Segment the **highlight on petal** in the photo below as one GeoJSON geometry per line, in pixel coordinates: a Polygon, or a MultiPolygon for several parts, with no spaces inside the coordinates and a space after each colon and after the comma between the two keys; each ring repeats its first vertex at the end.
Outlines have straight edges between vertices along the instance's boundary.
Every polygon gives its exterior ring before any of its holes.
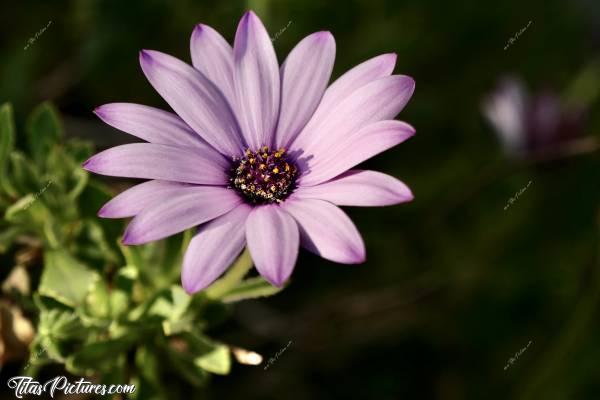
{"type": "Polygon", "coordinates": [[[237,115],[245,140],[254,151],[264,145],[271,145],[272,138],[279,114],[280,98],[280,81],[278,61],[270,38],[264,26],[260,20],[253,12],[249,11],[242,17],[236,33],[234,47],[234,78],[237,101],[237,115]]]}
{"type": "Polygon", "coordinates": [[[318,32],[308,36],[298,43],[290,53],[280,69],[281,83],[281,108],[275,136],[275,144],[276,148],[287,147],[290,141],[301,131],[312,116],[322,98],[330,78],[334,63],[336,47],[333,35],[329,32],[318,32]]]}
{"type": "Polygon", "coordinates": [[[277,205],[256,206],[247,218],[246,225],[246,239],[250,253],[257,269],[262,276],[273,285],[280,287],[287,281],[293,270],[298,255],[299,245],[299,234],[298,227],[294,219],[277,205]]]}
{"type": "Polygon", "coordinates": [[[310,155],[322,148],[328,149],[333,145],[344,141],[357,130],[373,122],[392,119],[403,109],[412,95],[416,84],[413,79],[404,75],[394,75],[379,79],[364,86],[354,92],[347,98],[332,109],[329,113],[318,120],[311,120],[290,147],[294,149],[302,149],[305,155],[310,155]]]}
{"type": "Polygon", "coordinates": [[[294,196],[284,202],[282,207],[293,216],[299,226],[302,247],[322,257],[335,262],[347,264],[355,264],[364,262],[366,258],[365,246],[360,234],[351,220],[340,208],[327,201],[315,199],[301,199],[294,196]]]}
{"type": "Polygon", "coordinates": [[[191,240],[184,257],[182,272],[182,285],[188,294],[192,294],[202,290],[207,287],[223,273],[234,261],[244,248],[246,235],[245,230],[246,219],[252,208],[244,204],[240,204],[227,213],[209,222],[200,226],[196,234],[191,240]]]}
{"type": "Polygon", "coordinates": [[[350,170],[330,181],[313,186],[307,187],[298,187],[294,193],[294,197],[301,199],[318,199],[325,200],[340,206],[387,206],[412,201],[414,197],[410,189],[401,181],[389,175],[378,172],[366,170],[350,170]]]}
{"type": "Polygon", "coordinates": [[[130,103],[111,103],[97,107],[93,112],[107,124],[115,128],[151,143],[186,147],[191,146],[207,148],[211,147],[180,118],[176,115],[172,113],[152,107],[130,103]]]}
{"type": "Polygon", "coordinates": [[[98,174],[112,176],[148,179],[153,179],[200,184],[217,185],[226,185],[228,181],[225,171],[228,167],[227,160],[213,151],[201,153],[200,149],[178,147],[146,143],[133,143],[110,148],[93,156],[83,164],[84,169],[98,174]]]}
{"type": "Polygon", "coordinates": [[[156,205],[143,210],[129,223],[123,238],[123,245],[140,244],[164,238],[211,220],[231,210],[242,202],[241,198],[234,192],[227,188],[207,186],[191,186],[181,189],[171,197],[156,205]]]}
{"type": "Polygon", "coordinates": [[[155,89],[190,127],[218,151],[227,156],[239,155],[246,146],[242,139],[238,124],[236,120],[231,107],[220,90],[198,70],[176,58],[158,51],[144,50],[140,53],[140,63],[143,71],[149,81],[155,89]]]}
{"type": "Polygon", "coordinates": [[[181,189],[189,186],[188,184],[166,181],[152,180],[134,186],[120,193],[104,205],[98,213],[98,216],[105,218],[125,218],[135,216],[147,207],[160,204],[166,200],[176,195],[181,189]]]}
{"type": "Polygon", "coordinates": [[[317,148],[314,152],[314,159],[309,160],[307,164],[310,171],[299,179],[299,184],[309,186],[323,182],[333,178],[353,167],[403,142],[415,134],[415,129],[410,125],[404,122],[395,120],[385,120],[371,123],[338,143],[334,143],[328,148],[324,145],[317,148]]]}
{"type": "Polygon", "coordinates": [[[214,29],[208,25],[198,24],[191,35],[190,48],[193,66],[201,72],[219,88],[232,107],[235,108],[235,94],[233,78],[233,50],[229,43],[214,29]]]}

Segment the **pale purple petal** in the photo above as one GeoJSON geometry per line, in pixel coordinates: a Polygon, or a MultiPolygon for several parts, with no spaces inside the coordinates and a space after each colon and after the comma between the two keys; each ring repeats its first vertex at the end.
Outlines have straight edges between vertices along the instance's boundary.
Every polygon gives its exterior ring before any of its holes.
{"type": "Polygon", "coordinates": [[[330,32],[317,32],[303,39],[290,53],[280,70],[281,80],[281,109],[275,136],[275,144],[276,148],[287,147],[290,141],[301,131],[312,116],[320,102],[329,81],[334,64],[336,47],[334,39],[330,32]]]}
{"type": "Polygon", "coordinates": [[[215,280],[231,265],[241,252],[245,244],[245,229],[246,219],[252,208],[244,204],[240,204],[229,212],[199,227],[198,231],[189,244],[184,257],[182,271],[182,285],[188,294],[193,294],[207,287],[215,280]]]}
{"type": "Polygon", "coordinates": [[[328,116],[322,118],[314,124],[312,119],[290,147],[291,150],[302,151],[305,156],[309,156],[321,148],[329,148],[334,144],[342,142],[359,129],[373,122],[392,119],[403,109],[412,95],[415,86],[414,79],[400,74],[379,79],[363,86],[333,108],[328,116]]]}
{"type": "Polygon", "coordinates": [[[277,205],[256,206],[250,214],[246,222],[246,239],[250,253],[257,269],[262,276],[273,285],[280,287],[287,281],[293,270],[298,255],[299,245],[299,234],[298,227],[294,219],[277,205]]]}
{"type": "Polygon", "coordinates": [[[242,199],[232,189],[209,186],[190,186],[180,189],[169,198],[158,204],[145,209],[130,222],[123,237],[123,243],[129,245],[146,243],[164,238],[211,220],[231,210],[238,205],[242,203],[242,199]]]}
{"type": "Polygon", "coordinates": [[[82,166],[88,171],[103,175],[134,178],[166,180],[170,181],[213,185],[226,185],[228,181],[226,171],[229,166],[226,160],[214,151],[204,152],[197,148],[184,148],[164,145],[145,143],[135,143],[118,146],[108,149],[95,155],[86,161],[82,166]]]}
{"type": "Polygon", "coordinates": [[[356,66],[344,74],[331,85],[327,89],[315,113],[314,118],[318,120],[321,116],[326,116],[338,104],[364,85],[384,77],[391,75],[395,66],[397,56],[393,53],[388,53],[370,59],[356,66]]]}
{"type": "Polygon", "coordinates": [[[176,115],[172,113],[152,107],[130,103],[109,103],[96,108],[93,112],[106,123],[117,129],[130,134],[151,143],[171,145],[186,147],[189,146],[207,148],[211,147],[180,118],[176,115]]]}
{"type": "Polygon", "coordinates": [[[310,171],[298,180],[298,184],[304,186],[311,186],[331,179],[378,154],[391,148],[403,142],[414,135],[415,131],[413,127],[405,122],[394,120],[385,120],[372,123],[359,130],[339,143],[332,144],[330,148],[323,146],[316,149],[313,153],[314,157],[307,161],[307,167],[310,171]]]}
{"type": "MultiPolygon", "coordinates": [[[[297,136],[309,136],[314,127],[319,125],[323,119],[328,118],[334,108],[366,84],[373,82],[381,78],[389,76],[393,71],[397,58],[396,54],[391,53],[381,55],[368,60],[349,70],[328,87],[324,94],[322,99],[314,114],[306,126],[297,136]]],[[[298,141],[301,143],[307,138],[304,138],[298,141]]]]}
{"type": "Polygon", "coordinates": [[[246,141],[251,148],[256,149],[264,145],[271,145],[273,135],[279,113],[280,97],[280,81],[278,61],[270,38],[264,26],[260,20],[253,12],[249,11],[243,16],[237,29],[234,46],[234,80],[238,104],[237,111],[239,123],[246,141]]]}
{"type": "Polygon", "coordinates": [[[225,39],[215,30],[211,27],[203,24],[198,24],[195,28],[191,36],[190,47],[193,66],[200,71],[220,89],[231,106],[234,108],[235,102],[235,95],[233,79],[233,49],[225,39]]]}
{"type": "Polygon", "coordinates": [[[227,156],[240,155],[245,145],[241,136],[237,122],[230,106],[220,90],[200,72],[191,66],[176,58],[157,51],[143,50],[140,54],[140,64],[145,75],[155,89],[190,127],[218,151],[227,156]]]}
{"type": "Polygon", "coordinates": [[[300,199],[318,199],[325,200],[340,206],[387,206],[411,201],[414,197],[410,189],[401,181],[389,175],[378,172],[366,170],[350,170],[330,181],[314,186],[297,188],[294,193],[294,197],[300,199]]]}
{"type": "Polygon", "coordinates": [[[327,201],[312,199],[299,199],[292,195],[281,206],[294,217],[300,229],[301,243],[304,248],[322,257],[335,262],[347,264],[361,263],[365,261],[365,246],[360,234],[351,220],[340,208],[327,201]]]}
{"type": "Polygon", "coordinates": [[[174,195],[182,188],[189,186],[183,183],[156,180],[152,180],[134,186],[120,193],[104,205],[97,214],[104,218],[125,218],[135,216],[147,207],[160,204],[174,195]]]}

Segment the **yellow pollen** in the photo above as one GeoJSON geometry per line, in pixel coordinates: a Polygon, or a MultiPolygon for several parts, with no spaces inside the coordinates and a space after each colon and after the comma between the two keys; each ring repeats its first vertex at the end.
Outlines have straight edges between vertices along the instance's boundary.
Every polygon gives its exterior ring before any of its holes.
{"type": "Polygon", "coordinates": [[[277,174],[278,172],[279,174],[279,169],[276,167],[273,169],[273,173],[277,174]]]}

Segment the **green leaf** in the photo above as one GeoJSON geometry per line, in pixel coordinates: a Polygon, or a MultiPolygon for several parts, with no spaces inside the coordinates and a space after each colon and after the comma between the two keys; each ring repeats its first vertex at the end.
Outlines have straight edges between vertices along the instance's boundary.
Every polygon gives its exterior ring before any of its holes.
{"type": "Polygon", "coordinates": [[[5,219],[10,222],[16,224],[21,224],[25,225],[29,228],[37,230],[41,233],[44,224],[51,216],[48,210],[42,202],[38,201],[33,194],[29,194],[19,200],[13,204],[6,210],[5,219]]]}
{"type": "Polygon", "coordinates": [[[36,194],[36,198],[45,190],[44,188],[48,186],[48,182],[43,182],[34,164],[21,153],[16,151],[9,154],[10,166],[10,178],[12,184],[19,194],[23,195],[31,193],[36,194]]]}
{"type": "Polygon", "coordinates": [[[167,290],[160,293],[160,295],[155,298],[148,310],[148,315],[159,316],[170,321],[177,321],[182,317],[190,303],[191,297],[179,286],[173,286],[167,290]]]}
{"type": "Polygon", "coordinates": [[[208,353],[196,358],[194,361],[195,364],[206,371],[221,375],[226,375],[230,372],[231,366],[231,360],[230,349],[224,345],[218,345],[213,350],[208,353]]]}
{"type": "Polygon", "coordinates": [[[15,128],[11,104],[5,103],[0,108],[0,188],[6,193],[12,196],[16,196],[16,192],[9,183],[7,177],[7,168],[9,155],[14,148],[15,136],[15,128]]]}
{"type": "Polygon", "coordinates": [[[36,107],[28,119],[26,125],[26,131],[29,149],[34,158],[39,165],[44,161],[54,145],[59,142],[63,135],[63,128],[57,111],[53,105],[48,102],[45,102],[36,107]]]}
{"type": "Polygon", "coordinates": [[[279,288],[272,285],[261,277],[253,277],[242,282],[236,287],[223,294],[220,298],[223,302],[228,303],[236,302],[242,300],[271,296],[280,292],[283,288],[279,288]]]}
{"type": "Polygon", "coordinates": [[[119,359],[124,356],[132,345],[132,337],[122,337],[118,339],[112,339],[90,343],[85,345],[73,354],[67,357],[65,365],[68,371],[76,375],[91,375],[98,372],[106,373],[118,366],[119,359]]]}
{"type": "MultiPolygon", "coordinates": [[[[42,364],[48,361],[64,362],[67,355],[71,353],[73,342],[82,340],[88,333],[82,325],[78,315],[71,310],[59,309],[48,309],[42,306],[38,326],[38,333],[32,345],[32,353],[36,349],[37,358],[31,362],[37,364],[42,364]]],[[[40,299],[36,302],[40,305],[40,299]]]]}
{"type": "Polygon", "coordinates": [[[96,273],[75,259],[63,249],[54,249],[45,252],[45,265],[38,291],[42,295],[50,297],[66,305],[73,307],[82,303],[98,277],[96,273]]]}

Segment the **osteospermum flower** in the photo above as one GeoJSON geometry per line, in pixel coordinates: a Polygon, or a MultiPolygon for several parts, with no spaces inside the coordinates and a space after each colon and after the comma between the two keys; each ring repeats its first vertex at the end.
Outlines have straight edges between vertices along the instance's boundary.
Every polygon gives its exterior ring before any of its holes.
{"type": "Polygon", "coordinates": [[[182,271],[182,285],[189,294],[202,290],[222,274],[247,245],[258,273],[274,285],[280,286],[291,276],[300,246],[334,262],[351,264],[365,261],[365,245],[354,224],[338,206],[384,206],[413,200],[411,190],[397,179],[382,173],[351,168],[377,154],[402,142],[416,132],[410,125],[392,119],[403,109],[414,91],[414,80],[407,76],[391,75],[396,59],[395,54],[385,54],[366,61],[349,71],[327,88],[335,59],[335,41],[330,32],[317,32],[306,37],[294,48],[280,68],[269,35],[255,13],[247,12],[239,23],[233,48],[213,29],[205,25],[197,25],[191,37],[192,66],[161,52],[145,50],[140,53],[141,67],[148,80],[177,114],[137,104],[115,103],[99,107],[94,111],[105,123],[149,142],[122,145],[99,153],[83,164],[85,169],[102,175],[151,179],[119,194],[99,211],[100,217],[115,218],[134,217],[124,233],[123,244],[134,245],[161,239],[193,227],[199,227],[185,254],[182,271]]]}

